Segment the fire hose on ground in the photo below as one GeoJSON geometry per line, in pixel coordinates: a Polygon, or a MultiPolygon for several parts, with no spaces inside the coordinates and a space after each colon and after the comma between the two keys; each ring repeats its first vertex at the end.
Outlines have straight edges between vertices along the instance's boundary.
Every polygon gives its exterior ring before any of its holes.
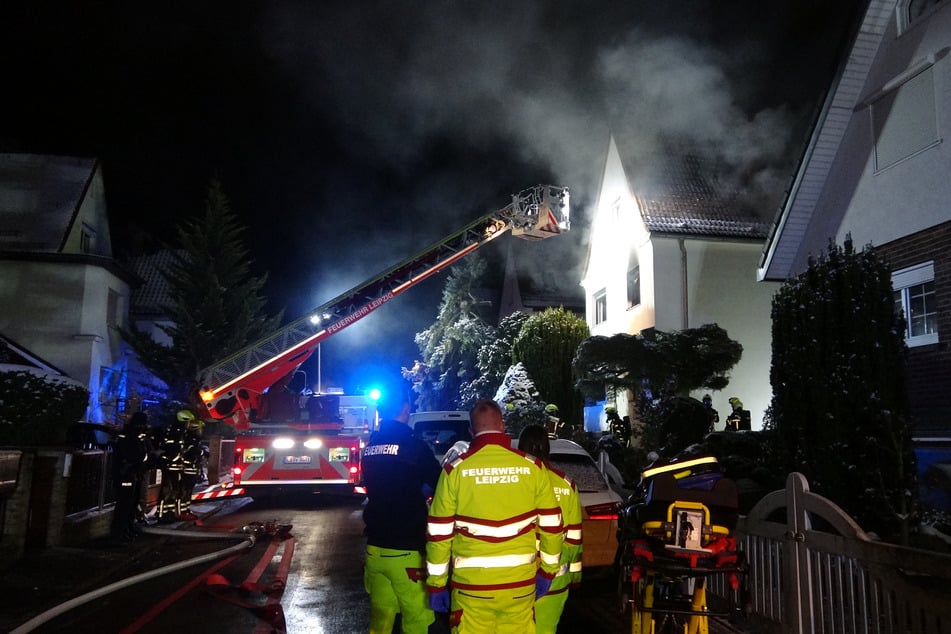
{"type": "Polygon", "coordinates": [[[32,631],[41,625],[77,607],[101,597],[148,580],[186,568],[225,557],[243,550],[250,549],[255,543],[260,530],[258,526],[244,526],[239,532],[216,534],[198,531],[189,531],[151,527],[142,528],[144,533],[159,535],[208,539],[209,537],[224,538],[231,537],[241,539],[240,543],[222,550],[178,562],[124,579],[74,598],[47,610],[12,630],[10,634],[24,634],[32,631]]]}

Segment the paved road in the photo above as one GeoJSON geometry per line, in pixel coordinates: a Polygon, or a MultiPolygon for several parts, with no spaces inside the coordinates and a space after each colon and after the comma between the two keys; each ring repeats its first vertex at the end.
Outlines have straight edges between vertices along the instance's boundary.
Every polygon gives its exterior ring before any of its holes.
{"type": "MultiPolygon", "coordinates": [[[[129,549],[112,548],[100,543],[81,549],[51,549],[0,576],[0,589],[6,598],[0,604],[0,631],[9,631],[70,598],[156,568],[241,546],[233,531],[249,525],[292,526],[287,539],[265,536],[249,549],[219,557],[104,595],[47,621],[32,631],[73,633],[85,631],[162,633],[199,631],[259,634],[284,631],[297,634],[363,634],[368,631],[369,603],[361,581],[364,549],[360,501],[309,496],[272,502],[257,501],[205,519],[202,538],[146,534],[129,549]]],[[[598,634],[630,631],[619,613],[614,572],[607,568],[586,570],[582,587],[571,593],[559,634],[598,634]]],[[[713,633],[732,631],[713,623],[713,633]]]]}

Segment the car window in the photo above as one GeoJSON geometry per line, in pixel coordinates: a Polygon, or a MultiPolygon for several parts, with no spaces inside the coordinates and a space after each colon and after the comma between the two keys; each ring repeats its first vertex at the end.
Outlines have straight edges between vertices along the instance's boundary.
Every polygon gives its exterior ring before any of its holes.
{"type": "Polygon", "coordinates": [[[574,481],[580,492],[604,491],[609,488],[607,483],[591,458],[583,455],[561,454],[553,454],[550,459],[551,465],[556,469],[565,473],[574,481]]]}
{"type": "Polygon", "coordinates": [[[443,455],[456,442],[460,440],[470,440],[468,421],[460,420],[433,420],[431,421],[418,421],[414,423],[413,430],[415,435],[430,445],[436,455],[443,455]]]}

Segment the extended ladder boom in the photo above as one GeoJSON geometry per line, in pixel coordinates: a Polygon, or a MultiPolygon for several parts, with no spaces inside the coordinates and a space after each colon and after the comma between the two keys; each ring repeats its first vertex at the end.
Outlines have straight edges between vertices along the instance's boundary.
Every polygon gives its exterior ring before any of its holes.
{"type": "Polygon", "coordinates": [[[319,343],[336,332],[357,321],[417,283],[446,268],[483,245],[511,230],[514,236],[530,240],[544,239],[569,230],[569,196],[566,188],[539,185],[514,195],[510,205],[486,215],[417,254],[319,307],[273,334],[241,350],[228,358],[202,370],[197,377],[200,399],[209,417],[229,422],[239,429],[247,429],[260,413],[264,396],[271,387],[284,381],[313,353],[319,343]]]}

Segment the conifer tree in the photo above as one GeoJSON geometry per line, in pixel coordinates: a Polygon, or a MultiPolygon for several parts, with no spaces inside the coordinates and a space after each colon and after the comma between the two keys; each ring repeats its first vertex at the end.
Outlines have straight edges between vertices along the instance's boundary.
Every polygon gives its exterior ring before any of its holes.
{"type": "Polygon", "coordinates": [[[805,272],[784,284],[772,301],[772,362],[770,376],[774,396],[767,414],[767,427],[777,430],[778,451],[783,452],[788,469],[805,473],[812,489],[836,502],[853,516],[864,529],[878,532],[881,536],[906,542],[916,506],[916,472],[909,427],[902,316],[895,311],[890,269],[869,247],[856,253],[849,237],[841,247],[831,241],[827,252],[812,262],[805,272]]]}
{"type": "Polygon", "coordinates": [[[461,406],[468,409],[480,398],[491,398],[502,384],[507,372],[513,363],[513,348],[514,342],[529,315],[522,312],[514,312],[500,321],[495,336],[483,342],[478,352],[476,366],[477,372],[475,378],[461,387],[461,406]]]}
{"type": "Polygon", "coordinates": [[[522,362],[544,401],[558,405],[560,416],[569,427],[579,426],[582,422],[583,397],[576,388],[572,368],[572,361],[579,346],[590,334],[585,320],[562,307],[547,309],[540,313],[531,315],[522,326],[513,344],[513,362],[522,362]]]}
{"type": "Polygon", "coordinates": [[[188,402],[198,371],[276,330],[280,324],[282,313],[272,316],[265,315],[266,300],[260,293],[268,278],[251,274],[249,252],[242,239],[244,229],[231,209],[219,182],[215,181],[209,186],[203,215],[185,220],[178,225],[171,263],[160,272],[168,285],[169,303],[162,307],[171,324],[157,326],[172,340],[169,346],[158,343],[145,332],[130,330],[121,332],[144,366],[169,386],[169,399],[188,402]]]}
{"type": "Polygon", "coordinates": [[[480,257],[474,256],[450,269],[435,322],[414,337],[422,358],[410,369],[403,368],[403,377],[412,382],[417,396],[417,407],[421,410],[449,410],[462,408],[461,389],[478,375],[476,365],[478,352],[484,342],[495,338],[495,329],[484,321],[478,313],[479,302],[474,290],[486,267],[486,261],[480,257]]]}

